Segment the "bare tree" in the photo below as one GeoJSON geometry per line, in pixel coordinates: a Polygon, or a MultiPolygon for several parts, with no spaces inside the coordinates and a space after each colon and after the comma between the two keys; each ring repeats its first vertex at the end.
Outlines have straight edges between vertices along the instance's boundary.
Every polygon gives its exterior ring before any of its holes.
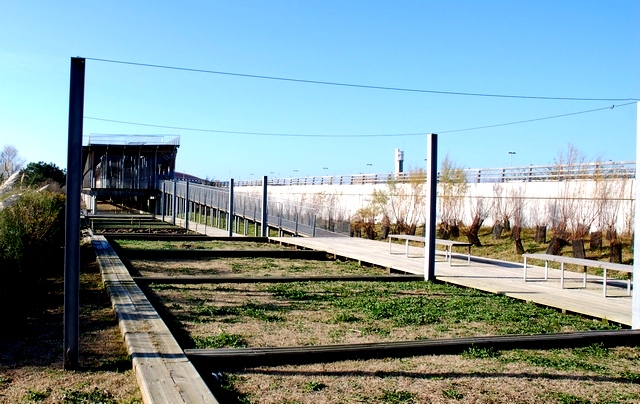
{"type": "Polygon", "coordinates": [[[25,160],[20,157],[18,150],[14,146],[10,145],[4,145],[3,149],[0,152],[0,181],[8,179],[12,174],[21,170],[24,166],[25,160]]]}
{"type": "Polygon", "coordinates": [[[586,172],[584,155],[577,150],[573,145],[569,144],[566,153],[560,152],[555,161],[556,170],[558,181],[563,181],[558,200],[553,205],[550,212],[553,237],[546,252],[552,254],[559,254],[563,246],[569,244],[567,238],[571,235],[573,255],[577,257],[584,257],[584,237],[588,231],[593,221],[593,211],[591,207],[583,207],[582,198],[585,192],[583,179],[586,172]],[[571,234],[567,233],[570,228],[571,234]]]}
{"type": "MultiPolygon", "coordinates": [[[[396,181],[389,181],[387,185],[387,190],[386,194],[390,213],[395,222],[395,232],[415,235],[418,223],[424,219],[425,215],[424,199],[425,197],[424,186],[426,178],[426,173],[422,168],[409,171],[408,184],[400,184],[396,181]]],[[[387,210],[385,209],[379,213],[383,215],[383,220],[387,210]]]]}
{"type": "Polygon", "coordinates": [[[467,180],[463,168],[456,166],[447,155],[441,164],[439,180],[438,210],[439,216],[439,222],[438,237],[446,239],[459,236],[459,223],[461,222],[464,198],[466,194],[468,186],[467,180]]]}
{"type": "Polygon", "coordinates": [[[489,215],[492,210],[492,207],[487,198],[479,196],[475,198],[475,203],[470,203],[470,211],[472,219],[472,225],[467,229],[466,234],[468,241],[474,245],[480,247],[482,245],[478,236],[478,233],[484,221],[489,215]]]}
{"type": "Polygon", "coordinates": [[[501,236],[504,229],[503,224],[503,208],[504,204],[503,195],[503,187],[500,183],[493,185],[493,196],[494,200],[493,207],[491,210],[491,216],[493,220],[492,235],[494,240],[499,240],[501,236]]]}
{"type": "Polygon", "coordinates": [[[524,248],[521,239],[521,231],[524,224],[524,210],[525,204],[524,191],[520,186],[516,189],[513,189],[509,194],[509,200],[511,201],[512,211],[511,209],[513,223],[512,234],[512,238],[515,245],[516,254],[524,254],[524,248]]]}
{"type": "Polygon", "coordinates": [[[529,207],[529,216],[531,223],[535,226],[535,230],[536,230],[534,239],[536,243],[546,243],[546,234],[548,219],[545,208],[538,203],[532,203],[529,207]]]}

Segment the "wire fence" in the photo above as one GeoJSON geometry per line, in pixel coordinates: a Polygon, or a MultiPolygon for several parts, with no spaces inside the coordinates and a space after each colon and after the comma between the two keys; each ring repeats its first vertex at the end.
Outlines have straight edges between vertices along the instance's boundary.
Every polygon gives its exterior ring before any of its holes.
{"type": "MultiPolygon", "coordinates": [[[[267,223],[269,227],[281,229],[293,234],[315,237],[343,235],[349,236],[349,219],[335,219],[331,213],[323,214],[326,207],[305,206],[268,198],[267,203],[267,223]]],[[[208,207],[227,214],[229,210],[229,188],[196,184],[179,181],[160,181],[160,187],[163,193],[161,208],[164,214],[170,214],[174,209],[179,213],[184,213],[184,207],[185,202],[208,207]],[[175,191],[176,198],[180,200],[172,207],[172,200],[175,191]]],[[[246,219],[258,224],[262,217],[262,201],[260,197],[234,192],[233,216],[246,219]]]]}

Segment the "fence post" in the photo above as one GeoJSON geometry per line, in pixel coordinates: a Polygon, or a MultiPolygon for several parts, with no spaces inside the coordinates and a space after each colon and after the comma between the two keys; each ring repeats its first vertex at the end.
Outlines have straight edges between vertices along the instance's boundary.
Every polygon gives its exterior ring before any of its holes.
{"type": "MultiPolygon", "coordinates": [[[[640,260],[634,260],[633,269],[633,284],[632,307],[632,329],[640,329],[640,260]]],[[[634,248],[635,253],[640,251],[640,237],[638,236],[640,233],[640,208],[638,204],[640,200],[640,187],[638,183],[638,177],[636,174],[635,189],[635,198],[636,202],[635,215],[635,227],[634,248]]],[[[636,150],[636,163],[640,157],[640,102],[637,103],[636,150]]]]}
{"type": "Polygon", "coordinates": [[[229,182],[229,196],[228,217],[227,222],[228,236],[231,237],[233,236],[233,227],[234,217],[233,213],[234,203],[233,198],[234,200],[234,180],[232,177],[229,182]]]}
{"type": "Polygon", "coordinates": [[[262,206],[261,229],[261,237],[268,237],[268,226],[267,222],[268,222],[267,199],[267,176],[263,176],[262,187],[262,206]]]}
{"type": "Polygon", "coordinates": [[[173,184],[172,206],[172,220],[171,224],[175,226],[176,222],[177,199],[177,180],[174,179],[173,184]]]}
{"type": "Polygon", "coordinates": [[[425,228],[425,242],[424,279],[430,281],[435,280],[435,249],[436,227],[436,206],[437,184],[437,134],[429,134],[427,140],[427,156],[426,187],[427,191],[426,200],[426,208],[427,220],[425,228]]]}
{"type": "Polygon", "coordinates": [[[165,196],[166,198],[165,189],[165,183],[163,180],[162,187],[161,198],[160,205],[162,221],[164,222],[165,220],[165,196]]]}
{"type": "Polygon", "coordinates": [[[316,237],[316,215],[317,214],[313,213],[312,218],[312,237],[316,237]]]}
{"type": "Polygon", "coordinates": [[[185,181],[186,185],[185,198],[185,228],[188,232],[189,228],[189,215],[190,211],[189,190],[189,182],[185,181]]]}

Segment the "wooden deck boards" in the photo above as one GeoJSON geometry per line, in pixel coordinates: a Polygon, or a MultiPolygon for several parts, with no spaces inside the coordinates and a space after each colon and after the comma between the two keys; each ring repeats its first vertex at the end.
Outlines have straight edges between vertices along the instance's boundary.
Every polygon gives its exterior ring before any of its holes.
{"type": "MultiPolygon", "coordinates": [[[[582,288],[582,273],[565,272],[565,289],[560,288],[560,270],[549,269],[549,281],[542,281],[544,270],[540,267],[529,267],[528,272],[529,281],[523,281],[523,263],[511,263],[472,257],[471,266],[466,266],[467,256],[454,253],[451,267],[446,261],[443,251],[438,251],[436,258],[436,278],[445,282],[503,295],[597,318],[605,319],[626,325],[631,325],[631,297],[626,296],[626,285],[624,281],[609,283],[609,298],[602,297],[602,278],[590,274],[586,289],[582,288]]],[[[388,268],[392,270],[415,274],[424,274],[423,248],[410,247],[410,258],[405,257],[405,245],[398,245],[390,255],[388,242],[376,241],[357,238],[314,238],[272,237],[271,240],[307,248],[323,250],[335,255],[388,268]]]]}
{"type": "Polygon", "coordinates": [[[145,403],[218,403],[191,363],[187,358],[158,314],[133,280],[125,267],[103,236],[94,236],[91,241],[95,250],[105,286],[111,298],[128,352],[131,356],[140,389],[145,403]]]}

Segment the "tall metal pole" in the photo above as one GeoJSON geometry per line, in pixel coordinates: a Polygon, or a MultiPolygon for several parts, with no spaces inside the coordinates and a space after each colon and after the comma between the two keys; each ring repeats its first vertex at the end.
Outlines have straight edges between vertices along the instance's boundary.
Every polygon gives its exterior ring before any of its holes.
{"type": "Polygon", "coordinates": [[[229,196],[228,217],[227,224],[228,234],[229,238],[233,236],[233,227],[234,217],[233,213],[234,205],[234,180],[235,179],[231,178],[229,184],[229,196]]]}
{"type": "Polygon", "coordinates": [[[425,242],[424,279],[430,281],[435,280],[435,249],[436,227],[436,206],[437,184],[437,134],[429,134],[427,140],[427,160],[426,183],[427,194],[426,197],[426,213],[425,242]]]}
{"type": "Polygon", "coordinates": [[[637,133],[636,138],[636,166],[635,189],[635,206],[634,253],[633,276],[632,316],[632,329],[640,329],[640,259],[636,260],[635,255],[636,252],[640,254],[640,191],[638,169],[638,163],[640,160],[640,101],[637,105],[637,122],[636,129],[637,133]]]}
{"type": "Polygon", "coordinates": [[[171,224],[175,226],[176,222],[177,208],[177,180],[174,179],[173,182],[172,206],[172,220],[171,224]]]}
{"type": "Polygon", "coordinates": [[[268,225],[267,220],[268,222],[267,199],[267,176],[263,176],[262,187],[262,205],[261,228],[261,237],[268,237],[268,225]]]}
{"type": "Polygon", "coordinates": [[[165,202],[166,196],[166,184],[163,180],[162,187],[160,204],[160,207],[162,219],[163,223],[165,220],[165,206],[166,200],[165,202]]]}
{"type": "Polygon", "coordinates": [[[189,182],[185,181],[186,190],[185,193],[185,204],[184,202],[185,210],[185,221],[184,219],[185,228],[188,233],[189,227],[189,218],[190,210],[189,189],[189,182]]]}
{"type": "Polygon", "coordinates": [[[64,295],[64,351],[63,367],[70,370],[77,369],[79,360],[79,305],[80,243],[80,218],[82,174],[82,142],[85,72],[85,58],[71,58],[70,75],[69,119],[68,124],[68,145],[66,190],[65,256],[64,295]]]}

